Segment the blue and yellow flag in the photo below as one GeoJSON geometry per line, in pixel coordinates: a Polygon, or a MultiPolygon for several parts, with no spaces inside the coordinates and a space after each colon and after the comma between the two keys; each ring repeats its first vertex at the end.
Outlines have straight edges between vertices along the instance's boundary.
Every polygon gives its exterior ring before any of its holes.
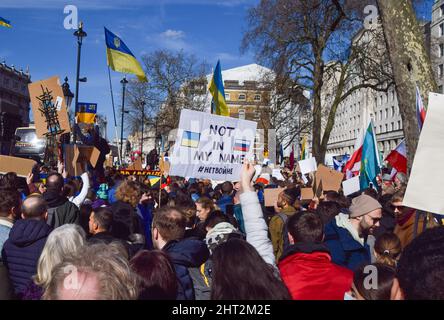
{"type": "Polygon", "coordinates": [[[95,122],[96,115],[97,109],[97,104],[93,103],[85,103],[79,102],[77,105],[76,112],[77,122],[90,124],[94,124],[95,122]]]}
{"type": "Polygon", "coordinates": [[[122,40],[114,34],[105,28],[105,36],[107,51],[107,62],[108,66],[110,66],[112,70],[123,73],[135,74],[141,82],[147,82],[147,78],[140,64],[132,53],[122,40]]]}
{"type": "Polygon", "coordinates": [[[214,71],[213,77],[209,87],[209,91],[210,91],[213,97],[212,104],[212,113],[219,115],[225,116],[229,116],[229,111],[225,99],[224,87],[223,83],[221,70],[220,61],[218,61],[216,67],[214,71]]]}
{"type": "Polygon", "coordinates": [[[10,28],[12,27],[10,23],[11,22],[1,17],[0,18],[0,26],[2,26],[10,28]]]}

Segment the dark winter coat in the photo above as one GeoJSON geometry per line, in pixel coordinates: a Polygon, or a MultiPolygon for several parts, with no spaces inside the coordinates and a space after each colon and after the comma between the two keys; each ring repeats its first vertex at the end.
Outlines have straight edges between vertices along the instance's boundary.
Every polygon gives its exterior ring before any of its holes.
{"type": "Polygon", "coordinates": [[[48,190],[43,195],[43,197],[46,201],[48,205],[48,218],[47,223],[54,229],[62,225],[67,224],[80,224],[80,212],[78,207],[73,203],[69,201],[66,197],[62,196],[56,191],[48,190]]]}
{"type": "Polygon", "coordinates": [[[178,279],[178,291],[177,300],[195,300],[195,294],[192,279],[190,275],[189,268],[198,268],[209,258],[209,251],[205,243],[201,240],[190,238],[179,241],[170,241],[161,249],[168,254],[171,259],[175,269],[176,275],[178,279]]]}
{"type": "Polygon", "coordinates": [[[111,232],[112,236],[125,241],[128,241],[131,234],[138,234],[145,235],[145,231],[143,228],[143,224],[141,218],[137,214],[135,209],[130,204],[123,202],[119,200],[111,205],[110,209],[113,214],[113,222],[111,232]]]}
{"type": "Polygon", "coordinates": [[[367,243],[364,241],[364,246],[353,238],[349,231],[347,229],[337,226],[335,218],[325,226],[325,236],[324,241],[330,251],[333,262],[339,265],[354,271],[362,265],[371,263],[370,249],[367,243]]]}
{"type": "Polygon", "coordinates": [[[3,262],[8,270],[11,282],[14,288],[14,292],[19,295],[24,291],[34,275],[37,273],[37,263],[46,242],[48,236],[52,229],[44,220],[25,219],[16,221],[10,233],[9,239],[5,242],[2,253],[3,262]]]}

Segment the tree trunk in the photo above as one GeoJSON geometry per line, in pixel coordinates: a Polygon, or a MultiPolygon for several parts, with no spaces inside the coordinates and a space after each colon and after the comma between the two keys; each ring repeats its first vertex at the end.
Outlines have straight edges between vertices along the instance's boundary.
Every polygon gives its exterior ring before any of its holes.
{"type": "Polygon", "coordinates": [[[408,172],[410,172],[414,157],[418,141],[419,134],[416,113],[416,94],[415,88],[417,83],[425,105],[427,105],[428,97],[428,93],[432,91],[436,92],[437,86],[434,77],[430,60],[425,47],[423,33],[417,21],[412,5],[411,0],[377,0],[388,52],[393,71],[394,78],[400,112],[403,123],[403,129],[406,143],[408,163],[408,172]]]}
{"type": "Polygon", "coordinates": [[[317,62],[314,69],[313,102],[313,116],[312,139],[312,154],[316,159],[317,163],[324,163],[325,154],[326,150],[322,150],[321,143],[322,117],[321,94],[323,83],[323,71],[322,58],[318,54],[316,60],[317,62]]]}

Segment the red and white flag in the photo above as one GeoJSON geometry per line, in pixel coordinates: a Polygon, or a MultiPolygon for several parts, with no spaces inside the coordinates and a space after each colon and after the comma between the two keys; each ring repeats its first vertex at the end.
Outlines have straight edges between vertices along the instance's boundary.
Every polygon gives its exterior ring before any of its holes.
{"type": "Polygon", "coordinates": [[[398,146],[393,150],[392,150],[386,158],[385,161],[387,161],[391,166],[397,170],[397,172],[407,173],[407,164],[406,151],[405,140],[402,140],[398,146]]]}
{"type": "Polygon", "coordinates": [[[359,173],[361,168],[362,146],[363,148],[364,135],[365,129],[359,133],[355,142],[354,151],[350,159],[349,159],[344,167],[343,171],[346,175],[346,179],[349,179],[355,176],[359,175],[359,173]]]}

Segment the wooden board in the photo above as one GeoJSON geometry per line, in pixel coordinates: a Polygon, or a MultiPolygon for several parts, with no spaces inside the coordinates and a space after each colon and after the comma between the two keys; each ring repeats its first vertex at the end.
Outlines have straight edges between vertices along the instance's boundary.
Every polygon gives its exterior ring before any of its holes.
{"type": "Polygon", "coordinates": [[[274,206],[274,205],[278,199],[279,194],[285,189],[283,188],[270,188],[268,189],[264,189],[264,194],[265,206],[274,206]]]}

